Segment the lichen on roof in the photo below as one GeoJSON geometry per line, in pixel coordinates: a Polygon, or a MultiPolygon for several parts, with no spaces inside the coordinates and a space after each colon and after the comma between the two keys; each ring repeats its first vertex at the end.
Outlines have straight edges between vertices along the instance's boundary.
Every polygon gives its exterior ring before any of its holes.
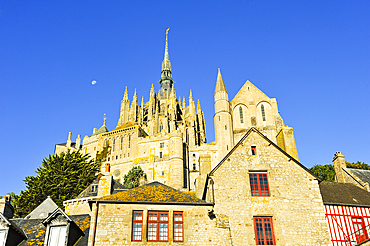
{"type": "Polygon", "coordinates": [[[205,204],[210,204],[205,201],[188,194],[184,192],[179,191],[166,185],[162,184],[158,182],[153,182],[148,184],[144,185],[125,191],[120,192],[112,195],[102,197],[98,200],[109,201],[134,202],[139,202],[172,203],[182,203],[205,204]]]}

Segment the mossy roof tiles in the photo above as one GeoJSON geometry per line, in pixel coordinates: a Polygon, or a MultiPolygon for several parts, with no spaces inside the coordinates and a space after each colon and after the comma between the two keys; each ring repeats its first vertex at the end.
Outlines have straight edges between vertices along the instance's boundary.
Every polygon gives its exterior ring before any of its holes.
{"type": "Polygon", "coordinates": [[[202,205],[212,205],[212,204],[188,194],[184,192],[179,191],[166,185],[162,184],[158,182],[154,182],[144,185],[125,191],[120,192],[115,194],[103,197],[97,200],[104,201],[115,201],[125,203],[168,203],[202,205]]]}

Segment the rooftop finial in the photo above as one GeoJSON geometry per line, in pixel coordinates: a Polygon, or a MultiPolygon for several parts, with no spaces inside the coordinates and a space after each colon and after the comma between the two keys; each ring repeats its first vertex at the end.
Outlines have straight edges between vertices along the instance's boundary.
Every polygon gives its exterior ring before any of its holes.
{"type": "Polygon", "coordinates": [[[103,119],[104,123],[103,121],[103,126],[105,126],[105,123],[107,118],[106,117],[106,113],[104,113],[104,118],[103,119]]]}

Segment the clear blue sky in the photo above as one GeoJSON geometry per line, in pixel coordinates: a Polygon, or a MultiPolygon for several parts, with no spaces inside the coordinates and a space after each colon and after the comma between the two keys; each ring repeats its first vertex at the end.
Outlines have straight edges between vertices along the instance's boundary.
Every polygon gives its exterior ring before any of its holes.
{"type": "Polygon", "coordinates": [[[370,164],[369,138],[370,134],[369,94],[370,68],[370,1],[279,1],[275,0],[231,1],[65,1],[0,1],[0,138],[0,160],[1,166],[0,195],[10,192],[18,193],[25,188],[23,180],[26,176],[33,175],[44,157],[53,153],[55,144],[65,142],[70,131],[74,141],[78,134],[83,136],[92,134],[93,127],[101,127],[103,120],[103,113],[107,113],[107,127],[111,130],[117,125],[120,103],[126,85],[131,99],[136,87],[139,96],[148,100],[151,83],[158,91],[165,38],[165,31],[169,26],[169,51],[177,95],[188,97],[191,88],[195,99],[199,99],[206,118],[207,136],[209,142],[214,140],[213,123],[213,94],[218,68],[220,68],[231,100],[247,79],[270,97],[277,98],[278,106],[285,123],[294,128],[300,161],[306,166],[330,163],[335,152],[342,151],[348,161],[362,161],[370,164]]]}

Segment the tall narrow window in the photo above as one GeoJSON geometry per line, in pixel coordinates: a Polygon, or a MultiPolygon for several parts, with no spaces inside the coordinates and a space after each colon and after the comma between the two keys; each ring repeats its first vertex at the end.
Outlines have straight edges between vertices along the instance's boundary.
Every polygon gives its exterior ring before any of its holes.
{"type": "Polygon", "coordinates": [[[193,163],[193,168],[194,172],[196,169],[196,165],[197,164],[193,163]]]}
{"type": "Polygon", "coordinates": [[[173,221],[174,219],[173,226],[174,226],[173,233],[174,233],[173,238],[174,242],[183,242],[183,212],[174,212],[173,221]]]}
{"type": "Polygon", "coordinates": [[[160,133],[163,129],[163,125],[162,122],[160,124],[159,131],[160,133]]]}
{"type": "Polygon", "coordinates": [[[133,211],[133,222],[132,237],[132,241],[142,241],[142,234],[143,216],[143,211],[133,211]]]}
{"type": "Polygon", "coordinates": [[[160,151],[159,156],[162,160],[163,156],[162,151],[161,153],[160,151]]]}
{"type": "Polygon", "coordinates": [[[243,110],[241,106],[239,108],[240,119],[240,123],[243,124],[244,123],[243,116],[243,110]]]}
{"type": "Polygon", "coordinates": [[[268,181],[267,172],[250,172],[249,174],[251,191],[251,195],[254,196],[261,196],[265,197],[270,196],[269,192],[269,188],[268,181]]]}
{"type": "Polygon", "coordinates": [[[113,139],[113,145],[112,150],[114,153],[115,149],[115,144],[116,140],[115,142],[116,139],[113,139]]]}
{"type": "Polygon", "coordinates": [[[254,226],[256,242],[257,245],[275,245],[274,231],[273,230],[272,217],[254,217],[254,226]]]}
{"type": "Polygon", "coordinates": [[[256,146],[251,146],[251,154],[253,155],[257,155],[256,148],[256,146]]]}
{"type": "Polygon", "coordinates": [[[148,241],[161,242],[168,242],[168,212],[163,212],[149,211],[148,218],[148,241]]]}
{"type": "Polygon", "coordinates": [[[120,148],[122,151],[123,147],[123,137],[121,137],[121,141],[120,148]]]}
{"type": "Polygon", "coordinates": [[[352,222],[354,227],[356,239],[357,243],[360,243],[364,241],[369,238],[367,234],[367,232],[362,218],[360,217],[352,217],[352,222]]]}
{"type": "MultiPolygon", "coordinates": [[[[108,163],[106,163],[105,168],[105,172],[110,172],[110,164],[108,163]]],[[[112,158],[112,160],[113,160],[113,159],[112,158]]]]}
{"type": "Polygon", "coordinates": [[[63,246],[65,245],[66,235],[66,226],[51,226],[49,229],[49,234],[47,246],[63,246]]]}
{"type": "Polygon", "coordinates": [[[262,117],[263,121],[266,121],[265,112],[264,105],[261,105],[261,109],[262,117]]]}
{"type": "Polygon", "coordinates": [[[130,134],[128,137],[128,148],[130,148],[131,136],[130,134]]]}

